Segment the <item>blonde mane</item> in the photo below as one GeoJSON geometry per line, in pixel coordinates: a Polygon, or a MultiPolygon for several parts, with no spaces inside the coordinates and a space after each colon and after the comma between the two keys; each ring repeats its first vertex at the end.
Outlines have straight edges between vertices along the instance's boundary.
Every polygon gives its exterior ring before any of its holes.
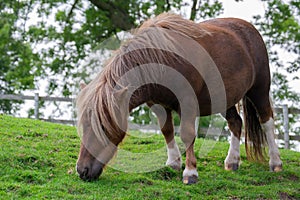
{"type": "MultiPolygon", "coordinates": [[[[78,127],[79,132],[83,131],[82,128],[87,119],[89,123],[90,123],[94,133],[103,144],[107,145],[109,141],[117,141],[121,137],[121,133],[125,133],[119,127],[114,116],[116,108],[118,108],[117,100],[113,94],[116,88],[121,89],[128,86],[118,83],[118,81],[122,75],[135,66],[140,64],[155,63],[164,63],[171,64],[179,61],[174,57],[170,59],[169,55],[165,55],[155,49],[148,48],[146,44],[151,44],[153,47],[153,43],[160,41],[165,38],[166,43],[158,45],[165,45],[166,49],[179,48],[174,46],[176,41],[168,36],[165,31],[151,31],[151,29],[161,29],[175,31],[193,39],[196,39],[209,33],[198,24],[197,24],[192,21],[184,19],[178,15],[168,13],[164,13],[146,21],[135,31],[134,36],[123,45],[116,51],[114,56],[110,59],[103,71],[100,72],[95,79],[90,82],[80,93],[77,99],[78,127]]],[[[150,70],[149,75],[153,74],[150,70]]]]}
{"type": "Polygon", "coordinates": [[[194,39],[200,38],[205,35],[210,34],[210,32],[209,32],[198,24],[190,20],[185,19],[181,16],[176,14],[168,13],[163,13],[151,19],[149,19],[142,24],[139,28],[136,34],[140,33],[141,30],[146,29],[150,27],[158,27],[176,31],[194,39]]]}

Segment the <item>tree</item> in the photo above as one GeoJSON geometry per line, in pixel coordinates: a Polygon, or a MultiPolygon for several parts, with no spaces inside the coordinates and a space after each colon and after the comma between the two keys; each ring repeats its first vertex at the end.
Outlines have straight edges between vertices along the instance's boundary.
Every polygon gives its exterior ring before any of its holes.
{"type": "MultiPolygon", "coordinates": [[[[148,2],[141,0],[115,1],[107,0],[83,0],[85,1],[74,0],[71,4],[64,0],[34,0],[18,2],[4,0],[1,4],[1,12],[2,18],[1,25],[1,33],[7,36],[1,38],[3,48],[11,47],[9,51],[3,50],[1,54],[3,66],[0,71],[4,74],[1,77],[3,89],[3,93],[17,93],[27,89],[39,88],[40,80],[48,81],[47,93],[68,96],[73,93],[77,93],[77,83],[82,79],[89,81],[90,74],[93,72],[93,68],[80,69],[81,64],[88,55],[98,47],[98,44],[109,38],[113,37],[118,38],[117,33],[121,31],[127,31],[132,28],[137,27],[141,22],[150,17],[166,11],[180,12],[180,8],[184,6],[189,7],[190,5],[185,3],[181,0],[156,0],[148,2]],[[22,62],[13,62],[13,58],[11,54],[15,55],[14,58],[19,58],[22,62]],[[2,22],[5,18],[8,22],[2,22]]],[[[195,12],[201,13],[201,17],[216,15],[221,8],[221,4],[217,0],[211,1],[207,0],[203,1],[194,0],[192,9],[194,10],[193,17],[196,17],[195,12]]],[[[10,108],[1,106],[1,110],[10,112],[10,108]]]]}
{"type": "MultiPolygon", "coordinates": [[[[34,76],[38,73],[39,65],[39,59],[36,53],[33,52],[32,48],[28,42],[24,41],[25,34],[26,34],[23,28],[28,14],[25,8],[28,6],[26,2],[2,1],[0,4],[0,75],[0,93],[4,94],[19,93],[24,90],[34,88],[34,76]]],[[[11,113],[18,109],[19,102],[12,103],[8,101],[0,100],[0,110],[11,113]]]]}
{"type": "Polygon", "coordinates": [[[300,77],[298,72],[300,71],[300,17],[300,2],[296,0],[283,1],[281,0],[273,0],[269,1],[263,0],[266,5],[266,11],[264,16],[255,16],[256,24],[259,28],[265,39],[269,52],[270,57],[271,65],[277,69],[274,75],[273,83],[279,86],[276,91],[275,89],[273,95],[275,101],[290,100],[298,101],[300,100],[298,95],[289,90],[288,82],[285,75],[282,73],[283,69],[288,75],[294,77],[291,79],[299,79],[300,77]],[[284,51],[286,51],[292,57],[288,58],[279,55],[284,51]]]}
{"type": "MultiPolygon", "coordinates": [[[[273,73],[272,90],[272,94],[274,101],[278,104],[283,103],[287,103],[291,106],[299,107],[300,95],[292,90],[289,85],[288,76],[292,79],[300,79],[300,6],[300,2],[297,0],[290,0],[286,1],[280,0],[269,0],[271,1],[262,0],[265,4],[266,10],[264,16],[255,16],[256,25],[258,26],[265,39],[269,53],[270,61],[273,68],[277,70],[273,73]],[[283,56],[281,55],[286,53],[290,57],[283,56]]],[[[300,134],[299,128],[294,127],[293,124],[299,120],[299,117],[293,115],[290,119],[290,126],[292,132],[300,134]]],[[[281,123],[278,126],[280,132],[283,132],[281,123]]],[[[279,119],[283,119],[281,115],[278,115],[279,119]]],[[[277,120],[281,122],[284,120],[277,120]]]]}

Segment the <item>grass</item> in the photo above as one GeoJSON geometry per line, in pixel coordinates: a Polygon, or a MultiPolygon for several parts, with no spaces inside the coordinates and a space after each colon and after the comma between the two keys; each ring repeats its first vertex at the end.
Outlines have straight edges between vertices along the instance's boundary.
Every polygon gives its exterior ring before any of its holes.
{"type": "Polygon", "coordinates": [[[21,119],[0,115],[0,199],[300,199],[300,153],[287,150],[281,150],[281,156],[284,163],[284,171],[279,173],[271,173],[267,164],[259,164],[246,161],[243,147],[241,153],[243,162],[239,170],[235,172],[230,172],[223,170],[223,163],[229,147],[227,143],[200,139],[196,141],[196,151],[199,176],[199,182],[194,185],[184,186],[181,181],[181,174],[167,167],[163,167],[166,157],[163,137],[159,135],[144,134],[133,132],[127,137],[121,146],[122,150],[112,162],[112,167],[108,167],[96,182],[84,182],[79,179],[75,170],[75,166],[80,144],[80,140],[74,127],[60,125],[27,119],[21,119]],[[204,145],[212,148],[205,156],[204,145]],[[124,172],[125,171],[140,171],[140,173],[124,172]],[[150,169],[158,169],[153,171],[150,169]]]}

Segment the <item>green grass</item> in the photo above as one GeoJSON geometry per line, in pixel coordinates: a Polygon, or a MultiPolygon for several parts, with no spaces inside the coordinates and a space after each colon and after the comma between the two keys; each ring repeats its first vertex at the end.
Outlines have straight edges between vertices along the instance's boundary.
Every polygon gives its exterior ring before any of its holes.
{"type": "Polygon", "coordinates": [[[84,182],[79,179],[75,170],[75,166],[80,144],[80,140],[74,127],[60,125],[27,119],[21,119],[0,115],[0,199],[269,199],[300,199],[300,153],[287,150],[281,150],[281,156],[284,163],[284,171],[279,173],[271,173],[267,164],[259,164],[246,161],[243,147],[241,153],[243,162],[239,170],[235,172],[230,172],[223,170],[223,161],[226,156],[229,145],[223,142],[215,142],[208,140],[197,140],[195,149],[198,163],[199,180],[198,184],[186,186],[181,183],[181,172],[177,172],[167,167],[163,167],[166,157],[163,137],[159,135],[141,134],[133,131],[125,140],[121,146],[124,152],[128,152],[137,157],[121,153],[112,161],[112,167],[108,167],[96,182],[84,182]],[[203,144],[214,148],[204,156],[203,144]],[[139,171],[143,173],[127,173],[123,171],[139,171]],[[150,172],[142,172],[146,169],[150,172]],[[155,172],[150,170],[156,168],[155,172]]]}

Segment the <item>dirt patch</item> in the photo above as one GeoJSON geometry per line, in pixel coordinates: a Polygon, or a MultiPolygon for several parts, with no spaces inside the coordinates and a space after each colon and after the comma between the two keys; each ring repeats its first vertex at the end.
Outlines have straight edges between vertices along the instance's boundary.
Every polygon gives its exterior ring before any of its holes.
{"type": "Polygon", "coordinates": [[[294,200],[297,199],[289,195],[285,192],[280,192],[279,195],[280,200],[294,200]]]}
{"type": "Polygon", "coordinates": [[[299,180],[299,177],[295,175],[291,175],[289,178],[289,180],[294,181],[295,181],[295,182],[299,180]]]}

